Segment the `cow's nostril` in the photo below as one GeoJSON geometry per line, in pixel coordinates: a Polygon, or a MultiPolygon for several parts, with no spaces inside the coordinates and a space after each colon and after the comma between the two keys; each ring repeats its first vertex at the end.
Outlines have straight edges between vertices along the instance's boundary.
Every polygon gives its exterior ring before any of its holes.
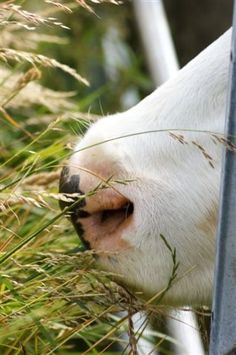
{"type": "Polygon", "coordinates": [[[125,207],[126,216],[128,217],[133,214],[134,210],[134,204],[132,202],[128,202],[125,207]]]}
{"type": "Polygon", "coordinates": [[[78,218],[82,218],[83,220],[83,218],[87,218],[91,216],[91,214],[90,213],[86,211],[81,209],[82,210],[78,210],[77,212],[77,216],[78,218]]]}
{"type": "Polygon", "coordinates": [[[129,202],[125,204],[125,205],[118,209],[111,209],[103,210],[101,213],[101,223],[104,223],[110,220],[113,220],[119,218],[121,222],[125,221],[133,212],[134,210],[134,206],[132,202],[129,202]]]}

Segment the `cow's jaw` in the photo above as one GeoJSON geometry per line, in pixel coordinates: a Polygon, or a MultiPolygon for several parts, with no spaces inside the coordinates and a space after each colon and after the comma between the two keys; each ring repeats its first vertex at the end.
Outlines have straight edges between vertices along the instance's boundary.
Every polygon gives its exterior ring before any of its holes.
{"type": "Polygon", "coordinates": [[[223,132],[228,68],[229,40],[229,32],[199,56],[176,76],[134,108],[124,113],[106,117],[92,126],[76,147],[61,182],[61,192],[78,192],[86,195],[84,202],[72,214],[73,223],[87,247],[94,249],[100,266],[114,272],[120,280],[147,295],[152,296],[165,290],[172,276],[174,259],[170,249],[176,250],[176,260],[179,264],[177,276],[162,301],[172,305],[210,303],[212,286],[214,259],[214,240],[217,212],[221,155],[221,145],[214,141],[213,135],[201,131],[223,132]],[[162,234],[170,247],[169,248],[161,236],[162,234]],[[180,132],[174,129],[189,130],[180,132]]]}

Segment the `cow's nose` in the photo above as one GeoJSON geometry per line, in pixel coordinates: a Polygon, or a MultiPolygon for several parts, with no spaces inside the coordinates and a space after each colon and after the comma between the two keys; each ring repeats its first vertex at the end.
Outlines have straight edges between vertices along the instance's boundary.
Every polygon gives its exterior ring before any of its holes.
{"type": "Polygon", "coordinates": [[[60,207],[63,209],[73,204],[74,206],[70,209],[69,214],[72,223],[83,244],[86,248],[98,250],[120,250],[123,246],[126,247],[120,238],[124,231],[130,223],[130,218],[133,213],[134,207],[132,202],[112,187],[107,187],[103,189],[98,189],[95,194],[87,194],[87,197],[83,199],[79,198],[78,204],[76,201],[80,195],[84,196],[84,192],[79,189],[81,184],[87,191],[87,182],[88,180],[83,173],[79,174],[75,174],[73,169],[70,170],[68,167],[64,167],[61,174],[59,186],[59,191],[69,197],[71,201],[70,202],[60,201],[60,207]],[[70,194],[76,194],[74,197],[70,194]]]}

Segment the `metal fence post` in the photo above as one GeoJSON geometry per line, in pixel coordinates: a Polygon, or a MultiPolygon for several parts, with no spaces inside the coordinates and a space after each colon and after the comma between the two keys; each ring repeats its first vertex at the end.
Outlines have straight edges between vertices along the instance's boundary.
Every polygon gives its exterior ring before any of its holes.
{"type": "MultiPolygon", "coordinates": [[[[236,153],[225,149],[222,168],[222,176],[220,202],[220,208],[218,226],[215,277],[215,282],[213,306],[210,351],[210,355],[231,355],[236,354],[236,153]]],[[[228,101],[226,116],[226,134],[232,143],[236,143],[236,47],[236,1],[234,1],[233,29],[231,50],[228,101]]]]}

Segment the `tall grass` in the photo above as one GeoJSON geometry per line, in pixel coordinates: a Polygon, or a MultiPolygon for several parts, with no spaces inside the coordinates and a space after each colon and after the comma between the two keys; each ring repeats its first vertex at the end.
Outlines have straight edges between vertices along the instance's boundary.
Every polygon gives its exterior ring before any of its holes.
{"type": "MultiPolygon", "coordinates": [[[[54,28],[66,32],[68,27],[58,17],[61,12],[69,16],[78,7],[82,7],[94,15],[94,3],[110,2],[117,5],[119,1],[89,1],[81,0],[62,2],[44,0],[34,6],[28,1],[5,1],[0,4],[1,27],[0,52],[0,114],[1,122],[0,139],[1,143],[0,158],[0,265],[0,354],[34,354],[109,353],[113,344],[118,340],[127,351],[136,352],[136,342],[138,335],[134,334],[131,316],[137,310],[148,309],[148,304],[143,305],[119,285],[115,284],[109,274],[95,269],[91,252],[81,253],[72,251],[79,246],[79,241],[70,224],[59,210],[57,201],[62,198],[58,193],[58,177],[65,160],[72,152],[74,134],[82,133],[97,116],[79,111],[72,91],[57,91],[42,84],[49,71],[61,70],[78,81],[80,85],[89,85],[88,81],[77,70],[38,50],[47,42],[52,49],[54,45],[63,45],[64,39],[59,35],[49,33],[48,29],[54,28]],[[128,311],[118,319],[114,312],[122,310],[128,311]],[[128,338],[120,338],[121,334],[129,333],[128,338]]],[[[158,344],[160,334],[154,334],[158,344]]]]}

